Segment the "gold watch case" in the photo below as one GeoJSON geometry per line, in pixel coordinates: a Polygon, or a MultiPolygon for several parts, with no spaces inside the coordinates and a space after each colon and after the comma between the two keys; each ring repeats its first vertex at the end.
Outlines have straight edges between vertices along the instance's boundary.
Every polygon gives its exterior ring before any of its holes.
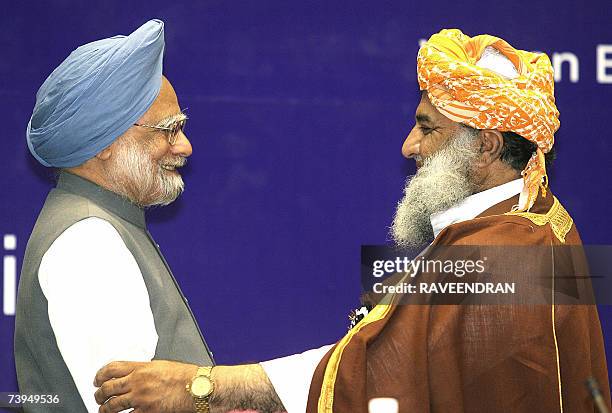
{"type": "Polygon", "coordinates": [[[213,392],[214,388],[214,384],[210,378],[210,377],[199,375],[192,380],[190,387],[190,391],[193,397],[201,398],[209,396],[213,392]]]}

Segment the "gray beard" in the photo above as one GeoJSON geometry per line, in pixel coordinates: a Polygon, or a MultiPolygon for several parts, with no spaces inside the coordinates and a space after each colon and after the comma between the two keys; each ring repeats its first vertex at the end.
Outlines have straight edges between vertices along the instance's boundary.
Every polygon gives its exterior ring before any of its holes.
{"type": "Polygon", "coordinates": [[[167,171],[162,168],[162,164],[180,167],[186,163],[186,158],[178,156],[167,157],[157,161],[153,160],[150,154],[150,150],[146,144],[139,142],[135,137],[125,136],[114,154],[114,160],[108,171],[108,177],[111,183],[111,189],[140,207],[149,207],[158,205],[163,206],[167,205],[174,201],[184,191],[184,183],[178,172],[167,171]]]}
{"type": "Polygon", "coordinates": [[[424,159],[423,165],[414,176],[408,178],[404,190],[404,196],[398,204],[391,228],[390,234],[393,240],[398,246],[408,248],[426,245],[433,240],[434,236],[430,220],[432,214],[446,210],[475,192],[475,187],[471,179],[471,172],[473,163],[480,154],[475,144],[475,139],[477,132],[461,127],[455,136],[451,137],[447,144],[432,155],[424,159]]]}

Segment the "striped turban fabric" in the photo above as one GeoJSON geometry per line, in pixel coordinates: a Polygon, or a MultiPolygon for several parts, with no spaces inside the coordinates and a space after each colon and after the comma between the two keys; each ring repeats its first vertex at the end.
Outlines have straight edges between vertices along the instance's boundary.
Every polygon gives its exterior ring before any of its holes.
{"type": "Polygon", "coordinates": [[[540,191],[546,196],[547,182],[544,154],[550,151],[554,142],[554,134],[559,128],[559,113],[555,105],[553,69],[547,54],[529,52],[515,49],[502,39],[488,35],[468,36],[456,29],[446,29],[434,35],[420,48],[417,59],[417,72],[420,89],[426,91],[431,102],[447,118],[478,129],[491,129],[514,132],[538,146],[522,173],[524,185],[516,210],[529,211],[540,191]],[[513,75],[505,71],[493,70],[480,62],[485,60],[483,56],[492,48],[511,63],[513,75]]]}

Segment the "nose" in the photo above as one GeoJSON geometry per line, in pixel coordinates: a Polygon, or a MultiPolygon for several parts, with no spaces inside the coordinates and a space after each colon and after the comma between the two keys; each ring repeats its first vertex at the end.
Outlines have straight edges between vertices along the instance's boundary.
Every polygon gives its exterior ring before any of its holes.
{"type": "Polygon", "coordinates": [[[192,153],[192,146],[190,142],[184,132],[180,131],[176,141],[170,148],[171,152],[175,155],[186,157],[189,157],[192,153]]]}
{"type": "Polygon", "coordinates": [[[421,136],[422,136],[419,132],[418,127],[415,125],[405,140],[402,147],[402,155],[409,159],[414,157],[420,154],[420,146],[421,136]]]}

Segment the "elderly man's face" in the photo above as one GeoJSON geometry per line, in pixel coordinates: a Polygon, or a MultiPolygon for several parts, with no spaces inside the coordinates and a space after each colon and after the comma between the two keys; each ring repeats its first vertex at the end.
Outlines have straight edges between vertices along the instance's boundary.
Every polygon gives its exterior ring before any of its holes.
{"type": "Polygon", "coordinates": [[[431,103],[426,93],[423,93],[419,104],[416,111],[415,118],[416,123],[404,142],[402,149],[402,154],[407,158],[414,158],[416,161],[417,168],[422,167],[424,158],[433,154],[446,144],[450,138],[454,137],[461,126],[459,123],[451,121],[439,112],[431,103]]]}
{"type": "MultiPolygon", "coordinates": [[[[191,155],[192,149],[191,144],[183,132],[179,131],[174,144],[170,145],[167,131],[140,126],[134,126],[112,145],[113,153],[107,167],[107,173],[111,181],[112,189],[128,198],[133,202],[141,206],[165,205],[175,200],[180,194],[185,186],[177,169],[184,165],[187,157],[191,155]]],[[[148,111],[136,122],[141,125],[170,126],[174,122],[184,118],[179,106],[176,94],[168,80],[164,76],[160,93],[148,111]]]]}
{"type": "Polygon", "coordinates": [[[391,236],[397,245],[415,247],[428,243],[434,238],[430,220],[431,214],[445,210],[473,193],[475,189],[473,177],[474,166],[479,156],[478,143],[478,132],[451,121],[439,113],[431,104],[424,94],[416,111],[416,124],[403,144],[402,153],[409,158],[415,158],[417,163],[417,173],[408,179],[404,189],[404,197],[399,201],[391,229],[391,236]]]}

